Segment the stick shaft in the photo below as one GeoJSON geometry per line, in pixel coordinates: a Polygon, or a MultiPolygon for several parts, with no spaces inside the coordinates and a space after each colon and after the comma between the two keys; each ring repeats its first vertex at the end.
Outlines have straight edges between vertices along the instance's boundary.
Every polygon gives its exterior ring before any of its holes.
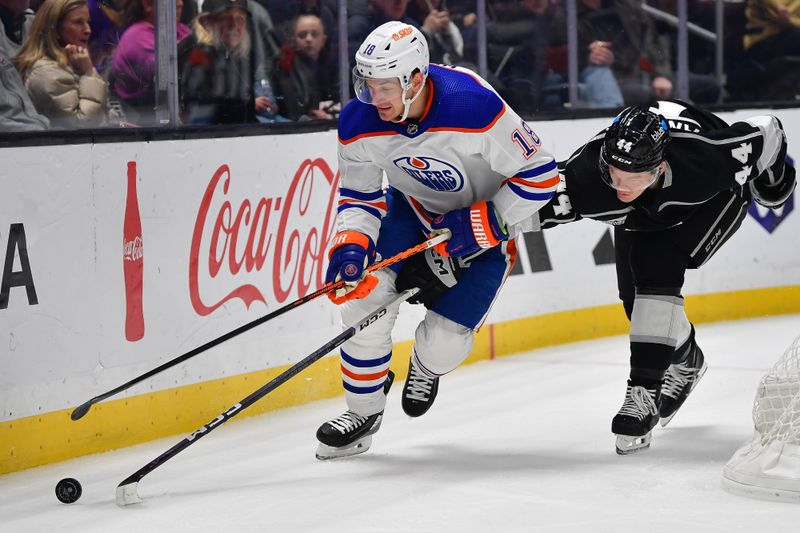
{"type": "MultiPolygon", "coordinates": [[[[83,417],[92,406],[162,372],[235,337],[327,293],[345,286],[342,280],[333,283],[327,284],[321,288],[267,314],[166,362],[135,378],[113,389],[94,397],[75,409],[70,417],[75,421],[83,417]]],[[[368,272],[374,272],[395,264],[415,254],[431,248],[449,238],[449,234],[439,234],[419,244],[382,261],[374,264],[368,268],[368,272]]]]}
{"type": "Polygon", "coordinates": [[[236,404],[210,421],[173,446],[149,463],[121,482],[118,487],[140,482],[141,479],[179,453],[256,402],[346,341],[360,331],[368,327],[386,314],[389,308],[406,300],[417,293],[419,289],[414,288],[405,291],[383,307],[373,312],[356,324],[351,326],[319,348],[260,388],[253,392],[236,404]]]}

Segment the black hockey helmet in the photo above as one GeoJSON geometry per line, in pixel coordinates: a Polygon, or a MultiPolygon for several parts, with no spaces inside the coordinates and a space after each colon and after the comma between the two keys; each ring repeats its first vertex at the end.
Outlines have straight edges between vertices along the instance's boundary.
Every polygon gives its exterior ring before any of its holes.
{"type": "Polygon", "coordinates": [[[618,115],[607,129],[603,141],[600,154],[600,166],[605,182],[612,184],[607,166],[611,165],[627,172],[642,172],[654,169],[665,158],[665,152],[670,140],[668,125],[664,117],[644,106],[627,107],[618,115]]]}

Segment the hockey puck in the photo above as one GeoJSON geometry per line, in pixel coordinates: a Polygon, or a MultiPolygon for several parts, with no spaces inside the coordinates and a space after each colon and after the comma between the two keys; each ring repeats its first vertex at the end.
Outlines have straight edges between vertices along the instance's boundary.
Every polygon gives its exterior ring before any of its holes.
{"type": "Polygon", "coordinates": [[[58,500],[63,503],[67,504],[71,504],[77,501],[81,497],[82,491],[82,486],[75,478],[64,478],[58,482],[55,488],[55,493],[58,500]]]}

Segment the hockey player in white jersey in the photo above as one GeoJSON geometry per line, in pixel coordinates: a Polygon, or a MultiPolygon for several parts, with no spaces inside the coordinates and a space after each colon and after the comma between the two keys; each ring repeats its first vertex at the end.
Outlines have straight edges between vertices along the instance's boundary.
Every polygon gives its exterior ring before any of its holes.
{"type": "MultiPolygon", "coordinates": [[[[343,322],[349,325],[369,311],[387,303],[401,290],[410,286],[426,286],[419,300],[429,309],[418,327],[402,400],[403,410],[411,416],[421,416],[430,408],[437,393],[439,377],[455,369],[472,350],[474,331],[481,326],[516,257],[513,236],[531,227],[533,214],[552,197],[559,181],[555,159],[541,147],[540,139],[485,81],[469,70],[429,64],[428,45],[418,29],[395,20],[379,27],[368,36],[356,53],[353,73],[356,98],[345,107],[339,118],[339,164],[341,179],[336,233],[329,250],[328,282],[343,279],[347,286],[331,299],[341,306],[343,322]],[[421,255],[367,277],[364,272],[377,256],[389,257],[425,240],[429,234],[449,230],[451,238],[437,247],[436,253],[421,255]],[[385,172],[389,189],[382,189],[385,172]]],[[[395,307],[376,324],[345,343],[341,350],[341,369],[348,411],[323,425],[317,431],[319,460],[366,452],[380,425],[390,383],[391,331],[399,310],[395,307]]]]}

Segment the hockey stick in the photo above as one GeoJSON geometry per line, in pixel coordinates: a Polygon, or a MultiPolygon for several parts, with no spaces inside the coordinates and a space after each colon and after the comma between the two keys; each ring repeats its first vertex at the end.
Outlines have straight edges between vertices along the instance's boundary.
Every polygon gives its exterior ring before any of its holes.
{"type": "MultiPolygon", "coordinates": [[[[320,296],[343,287],[345,283],[341,280],[326,285],[316,291],[306,295],[268,314],[243,325],[238,328],[189,351],[113,389],[92,398],[74,409],[70,416],[73,421],[77,421],[88,413],[92,406],[129,388],[134,385],[235,337],[247,331],[287,312],[320,296]]],[[[399,262],[413,255],[433,247],[450,238],[450,232],[438,234],[419,244],[395,255],[372,265],[368,268],[368,272],[374,272],[399,262]]]]}
{"type": "Polygon", "coordinates": [[[265,385],[253,392],[245,398],[209,422],[192,433],[120,483],[116,490],[116,502],[120,507],[143,502],[138,495],[138,484],[145,476],[194,443],[256,402],[349,339],[362,330],[368,327],[386,314],[389,307],[399,304],[417,293],[421,289],[413,288],[402,292],[388,304],[373,312],[354,325],[349,327],[337,336],[265,385]]]}

